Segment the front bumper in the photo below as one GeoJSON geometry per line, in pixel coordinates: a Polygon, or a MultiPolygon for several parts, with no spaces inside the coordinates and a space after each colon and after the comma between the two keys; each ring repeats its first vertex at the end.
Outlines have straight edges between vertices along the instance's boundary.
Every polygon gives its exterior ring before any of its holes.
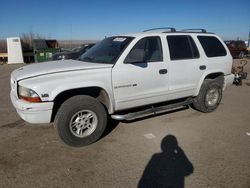
{"type": "Polygon", "coordinates": [[[15,96],[13,91],[11,91],[10,96],[13,106],[15,107],[17,112],[22,119],[30,123],[35,123],[33,124],[42,123],[50,123],[51,119],[53,104],[53,102],[48,102],[34,103],[30,103],[19,99],[15,96]]]}
{"type": "Polygon", "coordinates": [[[234,78],[235,77],[234,74],[228,74],[230,75],[225,75],[224,78],[224,85],[223,89],[224,91],[226,87],[227,88],[229,86],[233,84],[234,78]]]}

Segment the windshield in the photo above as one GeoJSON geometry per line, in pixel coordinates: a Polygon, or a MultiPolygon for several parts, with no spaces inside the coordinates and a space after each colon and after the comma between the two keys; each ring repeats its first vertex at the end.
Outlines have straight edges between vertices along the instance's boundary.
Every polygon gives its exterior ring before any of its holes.
{"type": "Polygon", "coordinates": [[[87,51],[87,52],[80,56],[79,59],[81,61],[91,62],[98,63],[103,63],[114,64],[121,54],[131,41],[132,41],[133,37],[128,37],[118,36],[116,37],[110,37],[103,40],[99,43],[98,43],[87,51]]]}

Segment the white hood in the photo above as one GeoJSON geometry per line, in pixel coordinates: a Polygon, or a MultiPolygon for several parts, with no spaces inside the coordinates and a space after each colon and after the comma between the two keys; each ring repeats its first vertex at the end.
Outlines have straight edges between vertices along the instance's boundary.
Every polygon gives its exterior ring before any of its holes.
{"type": "Polygon", "coordinates": [[[92,63],[84,62],[75,60],[62,60],[58,61],[53,61],[41,63],[37,63],[19,68],[12,72],[12,76],[15,80],[19,80],[27,78],[32,77],[54,73],[69,71],[74,71],[87,69],[106,68],[110,68],[114,65],[110,64],[94,63],[92,63]]]}

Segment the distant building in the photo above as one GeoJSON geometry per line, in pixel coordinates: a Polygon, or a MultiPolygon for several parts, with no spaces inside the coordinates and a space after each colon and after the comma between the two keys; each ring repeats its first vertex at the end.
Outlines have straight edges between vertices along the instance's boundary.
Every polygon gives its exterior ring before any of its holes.
{"type": "MultiPolygon", "coordinates": [[[[38,39],[34,39],[31,43],[33,44],[26,43],[28,42],[24,40],[24,42],[22,39],[22,46],[24,58],[24,62],[27,63],[31,62],[35,62],[36,56],[35,58],[36,50],[34,49],[44,49],[48,48],[65,49],[70,49],[81,46],[84,44],[98,43],[98,40],[52,40],[38,39]]],[[[7,63],[8,61],[7,42],[6,40],[0,40],[0,63],[7,63]]]]}

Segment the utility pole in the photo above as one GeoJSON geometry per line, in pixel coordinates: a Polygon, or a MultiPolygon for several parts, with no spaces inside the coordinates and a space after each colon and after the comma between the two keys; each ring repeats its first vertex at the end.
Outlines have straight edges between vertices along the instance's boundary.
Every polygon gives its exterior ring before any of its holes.
{"type": "Polygon", "coordinates": [[[250,47],[250,28],[249,30],[248,43],[248,47],[250,47]]]}
{"type": "Polygon", "coordinates": [[[71,21],[70,28],[70,48],[72,48],[72,23],[71,21]]]}

